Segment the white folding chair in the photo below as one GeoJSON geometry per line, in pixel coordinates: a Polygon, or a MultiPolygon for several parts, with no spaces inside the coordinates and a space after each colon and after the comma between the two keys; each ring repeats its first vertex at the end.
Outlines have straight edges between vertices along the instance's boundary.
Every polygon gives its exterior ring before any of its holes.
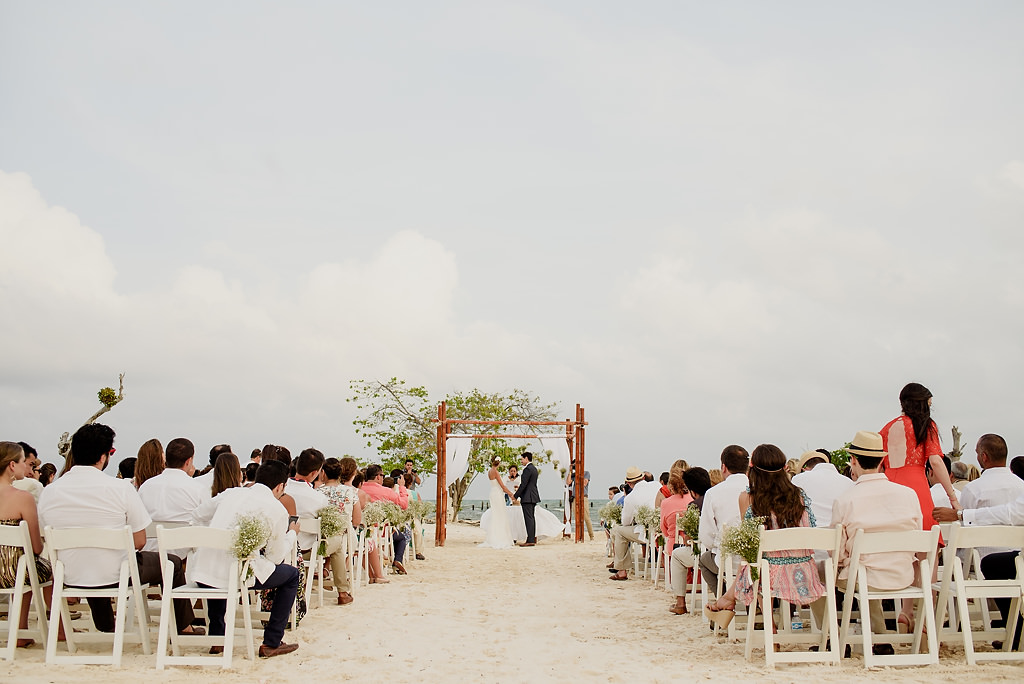
{"type": "Polygon", "coordinates": [[[1005,580],[986,580],[980,571],[977,547],[999,547],[1024,548],[1024,527],[1010,526],[973,526],[963,527],[954,522],[949,531],[944,556],[944,570],[938,589],[936,624],[944,625],[949,599],[955,597],[958,615],[949,615],[950,627],[941,632],[940,641],[962,641],[968,665],[974,666],[979,661],[1002,660],[1024,660],[1024,652],[1010,650],[1015,633],[1024,590],[1024,559],[1016,558],[1017,578],[1005,580]],[[987,618],[987,601],[993,598],[1006,598],[1011,600],[1009,615],[1005,628],[992,629],[987,618]],[[994,639],[1003,640],[1003,649],[998,651],[975,652],[975,640],[990,641],[994,639]],[[971,598],[982,613],[982,630],[973,630],[969,602],[971,598]],[[957,555],[961,549],[969,551],[971,561],[966,571],[957,555]],[[977,569],[974,577],[970,577],[968,571],[972,566],[977,569]]]}
{"type": "Polygon", "coordinates": [[[768,530],[761,528],[758,578],[752,581],[754,595],[761,600],[759,607],[755,601],[748,610],[745,657],[750,661],[757,636],[763,645],[767,665],[772,668],[779,663],[824,662],[838,665],[840,661],[837,612],[835,597],[835,569],[832,558],[838,557],[842,528],[795,528],[768,530]],[[777,635],[772,630],[772,594],[770,570],[771,564],[765,553],[800,549],[810,550],[812,559],[814,550],[827,550],[831,556],[824,559],[826,596],[826,609],[823,623],[818,630],[793,630],[789,618],[790,602],[780,601],[779,611],[782,617],[777,635]],[[817,644],[818,651],[775,652],[774,644],[817,644]],[[762,615],[763,630],[756,630],[756,618],[759,608],[762,615]]]}
{"type": "Polygon", "coordinates": [[[7,643],[0,655],[5,660],[13,661],[15,657],[17,639],[22,638],[38,638],[40,644],[46,644],[47,632],[48,628],[45,603],[41,589],[51,582],[41,583],[37,574],[36,561],[27,521],[21,520],[18,526],[0,525],[0,546],[12,547],[22,552],[16,567],[14,585],[9,588],[0,588],[0,596],[4,595],[8,596],[7,643]],[[31,592],[32,605],[36,618],[36,629],[18,629],[19,621],[26,592],[31,592]]]}
{"type": "Polygon", "coordinates": [[[860,606],[863,657],[865,667],[892,665],[925,665],[938,663],[938,651],[931,579],[939,538],[939,527],[935,526],[929,531],[919,530],[866,533],[862,530],[858,530],[850,557],[848,583],[843,605],[843,617],[840,638],[842,650],[849,642],[850,614],[855,597],[860,606]],[[913,585],[897,590],[872,589],[868,585],[866,568],[860,562],[862,557],[871,554],[898,552],[900,551],[926,555],[917,563],[921,587],[913,585]],[[914,598],[919,606],[915,620],[914,635],[886,634],[872,635],[869,605],[870,600],[894,599],[897,603],[903,598],[914,598]],[[912,652],[889,655],[874,655],[871,649],[874,643],[906,644],[910,640],[912,652]],[[921,653],[921,641],[925,628],[927,632],[928,652],[921,653]]]}
{"type": "Polygon", "coordinates": [[[351,563],[352,581],[353,594],[365,582],[368,586],[369,580],[369,572],[366,545],[367,536],[369,532],[367,528],[361,525],[358,529],[354,529],[350,524],[349,531],[350,542],[347,563],[351,563]]]}
{"type": "Polygon", "coordinates": [[[46,664],[107,664],[120,667],[126,636],[141,642],[144,654],[150,655],[149,620],[144,591],[150,586],[140,582],[133,535],[128,525],[118,529],[74,528],[55,529],[49,526],[45,528],[44,534],[53,572],[53,586],[46,656],[46,664]],[[78,643],[95,643],[109,640],[109,635],[102,633],[76,633],[72,627],[67,598],[116,598],[112,654],[108,656],[91,655],[57,655],[56,649],[59,626],[63,623],[69,654],[77,654],[78,643]],[[117,550],[125,552],[117,585],[109,588],[88,588],[68,586],[64,583],[66,573],[64,563],[58,558],[61,551],[80,548],[117,550]],[[126,621],[133,613],[137,629],[126,635],[126,621]]]}
{"type": "Polygon", "coordinates": [[[319,518],[298,518],[299,532],[315,535],[316,539],[310,551],[310,557],[300,561],[306,568],[305,586],[300,587],[300,593],[304,596],[308,610],[312,608],[311,601],[315,582],[318,586],[318,607],[323,607],[324,600],[323,563],[324,559],[319,553],[321,542],[325,541],[321,533],[321,522],[319,518]]]}
{"type": "Polygon", "coordinates": [[[166,529],[159,525],[157,529],[158,549],[163,577],[163,585],[156,662],[156,669],[162,670],[168,665],[196,665],[219,664],[227,670],[232,664],[236,616],[240,604],[243,623],[243,637],[247,646],[247,655],[250,660],[255,660],[253,631],[245,580],[249,567],[249,562],[232,559],[227,588],[204,588],[192,583],[172,588],[174,568],[167,556],[169,552],[187,546],[194,548],[207,548],[231,553],[232,533],[228,530],[204,527],[166,529]],[[179,635],[173,607],[173,599],[197,600],[222,599],[226,601],[224,636],[204,635],[179,635]],[[181,655],[181,646],[223,646],[222,655],[181,655]],[[168,655],[168,644],[172,650],[172,655],[168,655]]]}

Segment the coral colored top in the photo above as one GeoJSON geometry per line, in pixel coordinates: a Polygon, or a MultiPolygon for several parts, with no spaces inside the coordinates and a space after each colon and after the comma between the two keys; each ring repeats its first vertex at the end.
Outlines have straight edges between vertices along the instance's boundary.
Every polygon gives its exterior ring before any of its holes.
{"type": "Polygon", "coordinates": [[[923,444],[918,444],[914,434],[912,421],[909,417],[901,415],[884,426],[880,432],[883,439],[883,447],[888,453],[883,460],[885,475],[892,482],[910,487],[917,494],[921,507],[923,518],[923,529],[928,530],[937,523],[932,516],[934,505],[925,471],[925,467],[931,455],[942,456],[941,446],[939,442],[937,428],[933,423],[926,440],[923,444]]]}
{"type": "Polygon", "coordinates": [[[666,543],[670,545],[675,543],[676,535],[676,515],[685,513],[686,509],[693,500],[692,494],[688,493],[684,495],[673,494],[662,501],[660,506],[661,524],[661,530],[665,537],[666,543]]]}

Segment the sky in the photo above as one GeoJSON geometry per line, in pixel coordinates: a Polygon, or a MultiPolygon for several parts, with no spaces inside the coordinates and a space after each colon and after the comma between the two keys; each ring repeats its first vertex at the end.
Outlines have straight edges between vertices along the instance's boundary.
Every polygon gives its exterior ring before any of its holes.
{"type": "MultiPolygon", "coordinates": [[[[860,430],[877,430],[899,413],[898,391],[911,380],[929,386],[945,450],[954,424],[964,433],[969,457],[980,434],[1001,433],[1013,454],[1024,454],[1021,402],[1024,283],[1024,6],[1016,2],[589,2],[162,2],[0,2],[0,312],[8,329],[0,338],[0,439],[25,440],[54,461],[57,440],[100,408],[94,394],[125,373],[125,400],[102,418],[117,431],[118,456],[133,455],[148,438],[190,437],[200,454],[225,441],[243,456],[268,442],[373,460],[353,429],[349,380],[400,377],[440,398],[448,392],[528,390],[572,417],[577,402],[587,410],[587,468],[598,498],[633,465],[660,474],[678,457],[711,469],[727,444],[777,444],[790,458],[815,447],[838,448],[860,430]]],[[[542,497],[559,496],[559,480],[548,468],[539,479],[542,497]]],[[[486,483],[479,477],[469,498],[486,497],[486,483]]]]}

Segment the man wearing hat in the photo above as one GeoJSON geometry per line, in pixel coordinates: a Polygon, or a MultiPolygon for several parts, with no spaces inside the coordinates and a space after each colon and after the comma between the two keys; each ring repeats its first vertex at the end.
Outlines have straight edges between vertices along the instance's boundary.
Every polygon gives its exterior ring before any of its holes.
{"type": "Polygon", "coordinates": [[[842,475],[830,461],[830,453],[820,448],[819,450],[805,452],[799,460],[796,474],[792,479],[792,483],[804,491],[811,503],[812,510],[818,527],[827,527],[831,525],[832,508],[836,499],[854,485],[852,480],[842,475]]]}
{"type": "MultiPolygon", "coordinates": [[[[832,511],[832,527],[843,525],[842,539],[837,565],[838,571],[837,588],[845,593],[848,582],[855,583],[857,578],[848,577],[850,557],[857,532],[863,529],[865,533],[920,530],[923,524],[923,517],[918,497],[913,489],[890,481],[879,469],[885,454],[881,435],[875,432],[859,431],[848,449],[851,456],[851,466],[856,479],[855,485],[837,498],[832,511]]],[[[860,561],[866,572],[869,587],[881,590],[898,590],[909,586],[914,582],[915,566],[915,554],[908,551],[893,551],[862,556],[860,561]]],[[[886,631],[879,601],[871,601],[871,630],[877,633],[886,631]]],[[[891,653],[891,644],[879,644],[876,648],[891,653]]]]}
{"type": "Polygon", "coordinates": [[[647,543],[646,532],[640,527],[634,527],[635,514],[638,508],[645,505],[653,508],[655,499],[660,489],[660,484],[655,481],[646,481],[644,472],[633,466],[627,469],[625,482],[633,488],[623,501],[621,515],[621,524],[614,527],[611,534],[614,546],[614,562],[608,567],[612,572],[610,579],[620,581],[628,579],[628,563],[630,543],[647,543]]]}

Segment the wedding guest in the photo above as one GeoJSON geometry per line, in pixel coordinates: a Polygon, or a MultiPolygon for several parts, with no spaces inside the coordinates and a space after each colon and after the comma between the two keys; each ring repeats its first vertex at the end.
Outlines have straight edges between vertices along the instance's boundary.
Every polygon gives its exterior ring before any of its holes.
{"type": "Polygon", "coordinates": [[[830,460],[831,455],[824,448],[819,450],[805,452],[798,461],[798,474],[792,478],[792,484],[802,489],[811,502],[812,510],[818,527],[830,527],[833,504],[838,497],[853,486],[853,481],[840,473],[830,460]]]}
{"type": "MultiPolygon", "coordinates": [[[[858,431],[848,449],[855,478],[854,486],[838,497],[833,506],[832,527],[842,526],[842,541],[836,565],[838,570],[837,587],[843,594],[847,591],[848,583],[855,584],[856,578],[849,577],[849,563],[857,531],[862,530],[867,533],[921,529],[923,518],[917,493],[909,487],[890,481],[880,469],[886,453],[882,436],[877,432],[858,431]]],[[[861,565],[865,570],[869,587],[885,590],[897,590],[911,585],[915,580],[916,558],[912,552],[895,551],[860,557],[861,565]]],[[[886,631],[879,601],[872,601],[870,607],[872,632],[879,633],[886,631]]],[[[914,631],[913,615],[904,608],[898,617],[899,626],[910,632],[914,631]]],[[[880,644],[875,647],[877,654],[893,653],[891,644],[880,644]]]]}
{"type": "MultiPolygon", "coordinates": [[[[414,557],[418,560],[425,560],[425,555],[419,550],[424,548],[422,530],[415,520],[411,524],[415,548],[418,549],[414,557]]],[[[404,475],[404,483],[410,495],[410,501],[418,501],[422,500],[421,496],[418,491],[415,480],[412,473],[406,472],[404,475]]]]}
{"type": "Polygon", "coordinates": [[[1024,456],[1019,455],[1014,457],[1011,461],[1009,467],[1012,473],[1023,480],[1024,480],[1024,456]]]}
{"type": "MultiPolygon", "coordinates": [[[[113,444],[115,432],[106,425],[94,423],[81,426],[71,439],[74,464],[68,473],[44,489],[39,508],[40,526],[51,526],[57,529],[84,527],[119,529],[128,524],[133,533],[140,580],[144,583],[163,585],[163,576],[158,553],[142,551],[146,541],[146,528],[152,520],[131,482],[105,476],[103,472],[115,451],[113,444]]],[[[60,558],[66,566],[65,583],[73,586],[96,587],[114,585],[118,582],[123,554],[117,550],[84,548],[61,551],[60,558]]],[[[110,598],[88,598],[94,624],[99,631],[114,632],[114,616],[110,598]]],[[[201,628],[192,628],[193,612],[189,600],[174,600],[175,616],[180,633],[201,633],[201,628]]],[[[179,556],[167,555],[173,566],[173,586],[180,586],[185,581],[179,556]]]]}
{"type": "MultiPolygon", "coordinates": [[[[384,486],[384,475],[381,466],[377,464],[372,464],[366,468],[366,479],[360,488],[369,495],[370,501],[389,501],[396,504],[405,511],[408,507],[408,491],[403,484],[398,485],[397,491],[384,486]]],[[[404,554],[408,541],[404,535],[396,530],[393,534],[394,554],[393,568],[400,574],[408,574],[403,564],[404,554]]]]}
{"type": "MultiPolygon", "coordinates": [[[[945,506],[948,501],[945,490],[936,473],[929,462],[925,467],[925,472],[933,504],[936,507],[945,506]]],[[[952,474],[952,460],[947,456],[943,455],[941,458],[949,481],[955,488],[955,480],[952,474]]]]}
{"type": "Polygon", "coordinates": [[[404,466],[404,474],[410,474],[413,476],[414,484],[418,486],[418,485],[422,484],[421,479],[418,473],[414,468],[414,461],[411,459],[406,459],[404,466]]]}
{"type": "Polygon", "coordinates": [[[118,472],[116,476],[118,479],[122,479],[130,481],[134,484],[134,473],[136,458],[134,457],[128,457],[121,460],[118,465],[118,472]]]}
{"type": "MultiPolygon", "coordinates": [[[[696,567],[697,560],[688,536],[682,544],[674,545],[670,560],[672,590],[676,600],[670,611],[678,615],[686,614],[685,592],[687,583],[687,574],[696,567]]],[[[701,467],[694,467],[686,470],[682,475],[685,487],[693,498],[688,507],[695,507],[699,513],[703,506],[706,492],[711,488],[710,480],[707,470],[701,467]]],[[[698,581],[695,574],[692,581],[698,581]]]]}
{"type": "MultiPolygon", "coordinates": [[[[749,489],[739,495],[738,504],[745,518],[765,518],[764,527],[769,530],[816,526],[810,502],[801,489],[792,483],[786,468],[787,458],[780,448],[770,444],[762,444],[755,448],[751,456],[749,474],[749,489]]],[[[792,604],[806,606],[825,596],[826,589],[820,578],[811,549],[791,549],[782,551],[767,552],[763,555],[768,561],[772,598],[792,604]]],[[[706,607],[705,612],[721,626],[728,625],[738,597],[748,607],[756,598],[749,565],[743,564],[731,588],[712,605],[706,607]]],[[[771,606],[763,606],[768,616],[772,615],[771,606]]],[[[771,617],[765,617],[766,624],[771,617]]]]}
{"type": "Polygon", "coordinates": [[[56,475],[56,466],[50,463],[45,463],[40,466],[40,473],[39,482],[44,487],[48,486],[53,480],[56,475]]]}
{"type": "Polygon", "coordinates": [[[164,451],[160,440],[154,438],[147,441],[139,448],[135,466],[134,481],[137,489],[141,487],[146,481],[162,473],[166,466],[164,451]]]}
{"type": "MultiPolygon", "coordinates": [[[[964,509],[982,509],[1010,504],[1024,494],[1024,481],[1014,475],[1005,465],[1008,451],[1005,440],[997,434],[985,434],[977,441],[976,450],[978,462],[982,468],[981,476],[965,486],[960,495],[960,503],[964,509]]],[[[938,522],[952,522],[958,520],[957,512],[951,508],[937,506],[932,514],[938,522]]],[[[982,547],[977,550],[982,558],[991,554],[1012,550],[1007,548],[991,547],[982,547]]]]}
{"type": "Polygon", "coordinates": [[[209,454],[209,464],[196,474],[194,474],[195,479],[201,483],[204,491],[212,491],[213,479],[214,475],[213,473],[217,458],[221,453],[233,453],[231,446],[227,444],[218,444],[211,448],[209,454]]]}
{"type": "Polygon", "coordinates": [[[681,477],[683,472],[689,467],[687,463],[684,459],[679,459],[674,462],[669,471],[662,473],[659,481],[662,485],[655,499],[655,509],[660,510],[661,503],[668,497],[673,494],[669,485],[669,480],[672,474],[676,473],[681,477]]]}
{"type": "MultiPolygon", "coordinates": [[[[296,475],[287,481],[285,491],[295,500],[296,514],[301,518],[315,518],[319,510],[330,504],[328,497],[322,490],[314,489],[312,484],[319,476],[325,462],[325,458],[322,452],[314,448],[307,448],[302,451],[296,461],[296,475]]],[[[342,568],[340,576],[336,574],[335,581],[345,585],[347,581],[344,569],[345,554],[342,548],[344,538],[339,534],[326,539],[324,555],[333,569],[342,568]]],[[[299,531],[298,537],[299,550],[307,560],[311,556],[312,547],[318,540],[316,535],[299,531]]],[[[338,604],[345,605],[353,602],[353,597],[347,588],[343,593],[339,591],[338,604]]]]}
{"type": "Polygon", "coordinates": [[[255,482],[255,476],[259,466],[254,462],[250,462],[245,469],[245,478],[244,487],[251,487],[255,482]]]}
{"type": "Polygon", "coordinates": [[[14,481],[13,486],[32,495],[35,503],[38,503],[43,487],[42,483],[39,481],[41,461],[36,450],[25,442],[18,442],[25,456],[25,476],[14,481]]]}
{"type": "MultiPolygon", "coordinates": [[[[138,494],[150,518],[157,521],[188,523],[195,508],[210,497],[210,490],[204,488],[201,480],[192,477],[195,471],[194,462],[194,444],[186,438],[175,438],[168,443],[165,454],[166,467],[160,474],[150,478],[139,488],[138,494]]],[[[154,552],[158,549],[157,539],[151,538],[146,543],[145,550],[154,552]]],[[[177,555],[184,558],[188,549],[177,549],[177,555]]]]}
{"type": "MultiPolygon", "coordinates": [[[[35,557],[35,565],[40,583],[50,582],[51,570],[48,561],[40,556],[44,548],[38,521],[36,501],[30,493],[13,485],[27,477],[31,466],[20,443],[5,441],[0,443],[0,525],[18,526],[23,519],[27,524],[35,557]]],[[[0,547],[0,588],[10,588],[15,586],[18,562],[23,552],[19,547],[0,547]]],[[[32,592],[26,592],[19,617],[19,629],[27,629],[32,597],[32,592]]],[[[26,648],[34,644],[33,639],[17,639],[17,647],[26,648]]],[[[8,620],[14,620],[14,615],[8,615],[8,620]]]]}
{"type": "MultiPolygon", "coordinates": [[[[660,528],[665,540],[666,548],[676,549],[677,532],[676,523],[677,515],[682,515],[693,500],[686,488],[683,479],[683,473],[679,470],[672,470],[668,481],[671,495],[663,500],[660,505],[660,528]]],[[[685,601],[671,610],[677,614],[686,614],[685,601]]],[[[685,541],[677,546],[685,545],[685,541]]]]}
{"type": "Polygon", "coordinates": [[[631,466],[626,473],[626,483],[632,487],[630,494],[626,496],[622,505],[621,523],[612,528],[612,538],[614,546],[614,562],[608,566],[612,573],[610,580],[623,581],[628,579],[628,566],[630,543],[647,543],[646,534],[637,531],[634,527],[636,510],[642,506],[653,507],[655,498],[660,488],[658,483],[646,480],[645,473],[635,466],[631,466]]]}
{"type": "Polygon", "coordinates": [[[721,470],[716,468],[709,471],[709,476],[713,486],[714,486],[722,482],[724,478],[724,476],[721,470]]]}
{"type": "MultiPolygon", "coordinates": [[[[363,534],[367,535],[366,539],[367,567],[369,575],[369,583],[388,584],[389,580],[384,577],[380,552],[373,537],[369,535],[367,530],[362,530],[363,534]]],[[[353,465],[356,469],[352,476],[351,484],[357,491],[360,507],[364,510],[372,502],[369,495],[362,489],[362,485],[365,480],[364,473],[359,471],[353,460],[353,465]]],[[[345,472],[342,477],[345,483],[345,472]]]]}
{"type": "MultiPolygon", "coordinates": [[[[280,461],[267,461],[258,468],[256,483],[251,488],[233,487],[205,502],[194,512],[192,524],[223,529],[233,529],[239,516],[258,514],[263,516],[271,523],[272,533],[252,564],[255,577],[254,589],[274,590],[275,596],[264,630],[263,642],[259,649],[259,657],[272,657],[293,652],[299,645],[283,643],[284,631],[299,589],[299,573],[297,568],[284,562],[295,544],[297,524],[289,525],[287,511],[279,504],[288,476],[288,468],[280,461]]],[[[223,588],[228,586],[228,572],[234,561],[230,552],[200,547],[189,564],[189,578],[202,586],[223,588]]],[[[223,636],[226,628],[224,620],[226,601],[211,598],[207,603],[211,635],[223,636]]],[[[210,653],[223,653],[223,647],[213,646],[210,653]]]]}
{"type": "Polygon", "coordinates": [[[252,450],[250,457],[250,464],[254,464],[258,467],[261,462],[262,455],[261,450],[257,448],[252,450]]]}
{"type": "MultiPolygon", "coordinates": [[[[362,511],[357,490],[351,485],[357,469],[356,461],[348,457],[341,460],[332,457],[325,460],[323,468],[326,483],[317,490],[326,497],[329,503],[335,505],[344,518],[348,518],[350,525],[357,527],[362,523],[362,511]]],[[[333,585],[338,594],[338,605],[344,605],[353,602],[351,579],[347,570],[344,554],[331,554],[330,561],[333,585]]]]}
{"type": "Polygon", "coordinates": [[[742,446],[730,445],[723,450],[720,457],[722,481],[706,492],[699,527],[699,541],[704,551],[699,560],[699,566],[704,580],[713,594],[717,594],[720,557],[721,533],[725,526],[737,523],[741,516],[738,502],[740,493],[744,492],[749,484],[747,474],[749,459],[748,453],[742,446]]]}
{"type": "Polygon", "coordinates": [[[213,472],[213,479],[211,487],[211,496],[216,496],[220,493],[228,489],[241,486],[241,472],[238,457],[234,454],[230,452],[222,452],[217,458],[213,472]]]}

